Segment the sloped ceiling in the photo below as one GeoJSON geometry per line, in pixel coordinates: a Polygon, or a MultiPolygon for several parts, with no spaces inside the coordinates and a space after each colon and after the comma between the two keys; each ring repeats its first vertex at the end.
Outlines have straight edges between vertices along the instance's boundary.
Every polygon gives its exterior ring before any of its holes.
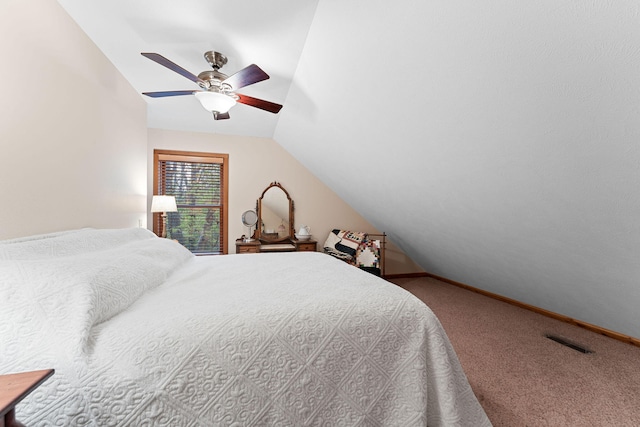
{"type": "MultiPolygon", "coordinates": [[[[304,1],[289,0],[265,1],[183,0],[179,2],[171,0],[108,0],[57,0],[62,6],[121,72],[138,92],[182,90],[200,90],[196,83],[140,55],[141,52],[156,52],[196,75],[211,68],[202,55],[211,50],[224,54],[229,61],[220,70],[229,76],[254,62],[270,75],[270,79],[241,89],[240,93],[284,105],[318,0],[304,1]]],[[[166,98],[143,97],[148,105],[148,126],[154,128],[265,137],[272,137],[279,116],[251,107],[239,104],[230,111],[231,119],[214,121],[211,114],[203,109],[195,97],[189,95],[166,98]]]]}
{"type": "Polygon", "coordinates": [[[377,227],[388,232],[393,240],[427,271],[629,335],[640,337],[640,120],[640,19],[636,2],[569,2],[440,1],[390,3],[358,1],[336,3],[320,0],[286,105],[278,124],[275,139],[377,227]],[[303,108],[306,95],[314,101],[314,108],[303,108]]]}
{"type": "MultiPolygon", "coordinates": [[[[286,104],[278,116],[245,113],[235,106],[228,126],[213,128],[205,116],[189,130],[273,136],[285,148],[428,271],[634,337],[640,337],[640,191],[640,14],[635,1],[595,2],[416,1],[386,2],[321,0],[317,2],[262,2],[263,23],[247,10],[237,10],[222,22],[214,19],[225,3],[215,2],[199,16],[187,16],[193,2],[135,2],[169,9],[176,18],[165,32],[152,26],[151,20],[127,19],[132,28],[152,27],[149,50],[161,52],[189,70],[198,70],[200,51],[208,50],[213,40],[210,30],[222,24],[228,50],[238,57],[234,70],[254,61],[272,75],[272,80],[255,85],[252,95],[286,104]],[[268,59],[285,55],[284,64],[268,59]],[[272,43],[276,34],[282,45],[272,43]],[[244,19],[256,26],[243,25],[244,19]]],[[[169,115],[177,115],[182,107],[149,105],[149,126],[181,129],[169,115]],[[160,108],[166,108],[166,122],[155,117],[160,108]]],[[[184,89],[180,76],[173,87],[163,79],[145,82],[144,90],[184,89]]],[[[113,36],[125,48],[133,38],[123,32],[113,36]]],[[[164,72],[159,65],[138,65],[155,76],[164,72]]],[[[111,59],[114,55],[88,29],[88,33],[111,59]]],[[[130,56],[146,49],[132,42],[130,56]]],[[[234,2],[246,9],[256,2],[234,2]]],[[[62,5],[86,2],[59,0],[62,5]]],[[[126,78],[133,71],[121,66],[126,78]]]]}

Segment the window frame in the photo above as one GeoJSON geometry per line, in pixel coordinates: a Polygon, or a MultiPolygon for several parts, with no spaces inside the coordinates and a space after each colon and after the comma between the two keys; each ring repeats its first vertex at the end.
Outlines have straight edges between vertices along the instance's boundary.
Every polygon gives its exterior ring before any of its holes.
{"type": "MultiPolygon", "coordinates": [[[[221,255],[228,254],[229,241],[228,240],[228,199],[229,177],[229,155],[220,153],[197,152],[176,150],[154,149],[153,174],[153,195],[161,195],[159,192],[160,187],[159,166],[159,161],[177,161],[197,163],[216,163],[221,164],[222,173],[221,176],[222,183],[221,194],[221,207],[220,211],[221,221],[220,229],[221,249],[221,255]]],[[[163,224],[161,218],[161,213],[153,213],[152,226],[153,232],[160,236],[162,233],[163,224]]],[[[197,255],[217,255],[215,254],[196,254],[197,255]]]]}

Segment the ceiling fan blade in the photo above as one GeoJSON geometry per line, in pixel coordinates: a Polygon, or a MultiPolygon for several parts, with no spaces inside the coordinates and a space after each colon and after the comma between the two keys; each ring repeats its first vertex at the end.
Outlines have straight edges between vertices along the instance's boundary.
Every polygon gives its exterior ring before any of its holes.
{"type": "Polygon", "coordinates": [[[143,51],[142,55],[175,72],[181,75],[198,84],[204,84],[204,81],[199,78],[195,75],[183,68],[164,57],[156,53],[144,53],[143,51]]]}
{"type": "Polygon", "coordinates": [[[236,94],[238,97],[237,102],[264,110],[275,114],[279,112],[283,106],[279,104],[274,103],[260,99],[251,97],[246,95],[236,94]]]}
{"type": "Polygon", "coordinates": [[[228,112],[222,113],[215,111],[211,112],[213,113],[214,120],[218,120],[229,119],[230,117],[229,113],[228,112]]]}
{"type": "Polygon", "coordinates": [[[264,72],[261,68],[254,64],[252,64],[239,71],[225,79],[223,82],[230,85],[234,91],[241,88],[264,80],[269,79],[269,75],[264,72]]]}
{"type": "Polygon", "coordinates": [[[149,92],[143,92],[142,94],[153,98],[168,97],[172,96],[191,95],[197,92],[197,90],[181,90],[179,91],[171,91],[149,92]]]}

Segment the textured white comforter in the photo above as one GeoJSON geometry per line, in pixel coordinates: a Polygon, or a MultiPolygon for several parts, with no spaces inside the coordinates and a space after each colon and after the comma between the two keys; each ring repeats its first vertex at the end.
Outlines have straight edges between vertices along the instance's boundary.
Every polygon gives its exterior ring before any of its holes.
{"type": "Polygon", "coordinates": [[[490,424],[475,397],[440,324],[430,309],[403,289],[321,253],[265,253],[196,258],[178,244],[141,229],[113,230],[86,229],[0,243],[0,373],[55,368],[57,373],[18,406],[17,418],[28,425],[97,426],[379,426],[486,426],[490,424]]]}

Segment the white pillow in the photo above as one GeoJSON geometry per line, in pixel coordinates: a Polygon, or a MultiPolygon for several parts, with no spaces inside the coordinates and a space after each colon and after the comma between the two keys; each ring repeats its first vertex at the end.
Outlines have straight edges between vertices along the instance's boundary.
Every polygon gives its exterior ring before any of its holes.
{"type": "Polygon", "coordinates": [[[153,239],[158,237],[152,232],[143,228],[104,229],[85,228],[81,229],[2,241],[0,241],[0,260],[25,260],[46,259],[84,254],[118,247],[129,242],[153,239]]]}
{"type": "Polygon", "coordinates": [[[0,245],[0,284],[0,333],[6,323],[32,339],[46,339],[48,335],[54,334],[58,340],[68,346],[87,344],[93,326],[105,321],[125,310],[146,292],[160,285],[176,270],[194,256],[182,245],[168,239],[159,238],[147,230],[137,229],[131,231],[121,230],[87,230],[44,239],[5,245],[0,245]]]}

